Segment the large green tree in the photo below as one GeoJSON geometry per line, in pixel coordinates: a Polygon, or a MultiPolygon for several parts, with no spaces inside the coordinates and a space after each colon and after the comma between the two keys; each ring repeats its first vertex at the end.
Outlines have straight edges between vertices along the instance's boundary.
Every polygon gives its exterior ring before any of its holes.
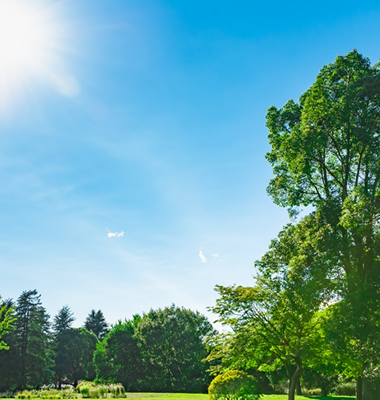
{"type": "Polygon", "coordinates": [[[323,339],[320,327],[320,309],[329,298],[325,288],[331,282],[319,271],[325,267],[326,259],[323,250],[316,257],[317,250],[322,250],[318,236],[325,237],[324,227],[320,228],[314,216],[310,216],[297,225],[288,225],[271,244],[268,252],[256,264],[258,271],[255,287],[234,286],[230,287],[217,286],[216,289],[220,296],[212,310],[219,315],[219,321],[231,327],[234,333],[220,336],[215,342],[210,361],[221,357],[223,364],[217,365],[217,369],[229,368],[255,369],[271,371],[281,366],[285,366],[289,382],[288,399],[293,400],[296,388],[300,381],[305,361],[310,362],[316,352],[320,351],[319,347],[323,339]]]}
{"type": "Polygon", "coordinates": [[[144,376],[143,360],[138,340],[135,336],[136,327],[141,318],[139,315],[135,315],[132,320],[120,321],[114,325],[97,346],[94,356],[94,363],[98,379],[106,381],[121,382],[127,391],[138,391],[142,389],[144,376]]]}
{"type": "Polygon", "coordinates": [[[207,355],[205,338],[213,329],[207,318],[199,313],[172,305],[163,309],[151,310],[142,316],[136,315],[131,321],[117,322],[105,336],[102,342],[98,344],[94,359],[98,379],[109,381],[119,381],[125,386],[127,390],[169,392],[195,392],[206,391],[210,379],[206,371],[207,367],[203,360],[207,355]]]}
{"type": "Polygon", "coordinates": [[[206,337],[213,329],[207,318],[199,313],[172,305],[163,309],[151,310],[143,316],[136,329],[136,336],[139,342],[144,362],[147,389],[151,391],[184,392],[196,392],[205,391],[209,382],[206,372],[206,365],[202,361],[207,355],[206,347],[204,342],[206,337]]]}
{"type": "MultiPolygon", "coordinates": [[[[269,138],[271,149],[267,156],[275,175],[268,188],[268,192],[277,204],[288,208],[291,214],[295,216],[300,206],[313,206],[316,214],[333,233],[333,243],[330,247],[328,258],[335,271],[335,280],[341,282],[336,291],[337,300],[344,300],[353,318],[348,324],[350,328],[350,340],[361,341],[365,332],[376,331],[379,311],[380,263],[380,236],[379,232],[380,204],[380,69],[378,64],[373,65],[355,50],[346,55],[337,57],[335,62],[322,68],[315,82],[300,98],[298,103],[290,99],[282,108],[270,107],[267,114],[267,125],[270,131],[269,138]]],[[[370,344],[367,339],[359,346],[365,346],[373,352],[368,361],[378,358],[376,342],[370,344]]],[[[358,386],[357,397],[361,398],[361,374],[357,378],[358,386]]],[[[363,358],[362,364],[368,362],[363,358]]]]}

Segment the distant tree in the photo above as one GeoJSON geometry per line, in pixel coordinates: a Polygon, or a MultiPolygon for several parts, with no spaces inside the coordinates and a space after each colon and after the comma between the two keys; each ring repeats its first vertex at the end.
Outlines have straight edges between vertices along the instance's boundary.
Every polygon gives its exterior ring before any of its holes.
{"type": "Polygon", "coordinates": [[[95,335],[84,328],[72,328],[72,325],[75,320],[73,313],[68,306],[64,306],[54,318],[53,324],[55,340],[55,364],[54,368],[56,384],[60,390],[63,383],[68,383],[76,386],[79,379],[86,379],[91,380],[95,378],[95,373],[92,361],[95,348],[98,341],[95,335]]]}
{"type": "Polygon", "coordinates": [[[57,315],[53,318],[53,330],[55,338],[55,364],[53,369],[55,373],[55,378],[56,384],[60,390],[61,389],[62,383],[65,378],[70,374],[71,368],[71,361],[69,356],[69,352],[67,346],[68,339],[67,337],[72,328],[72,325],[75,320],[73,313],[70,308],[66,305],[59,310],[57,315]]]}
{"type": "Polygon", "coordinates": [[[35,289],[30,291],[24,291],[17,300],[15,308],[15,315],[16,319],[14,327],[6,337],[10,350],[4,353],[0,352],[0,379],[1,385],[7,389],[16,389],[21,390],[29,388],[35,388],[51,381],[51,376],[52,358],[49,316],[41,303],[40,296],[35,289]]]}
{"type": "Polygon", "coordinates": [[[54,332],[57,337],[64,332],[69,329],[72,328],[72,325],[75,320],[73,313],[67,305],[62,307],[62,308],[54,318],[53,327],[54,332]]]}
{"type": "Polygon", "coordinates": [[[94,357],[94,361],[98,379],[121,382],[128,391],[189,392],[206,392],[210,380],[209,375],[206,371],[208,365],[202,361],[208,355],[205,343],[205,337],[213,331],[212,324],[200,313],[173,306],[164,309],[152,310],[143,316],[135,315],[132,320],[120,321],[106,334],[102,342],[98,344],[94,357]]]}
{"type": "Polygon", "coordinates": [[[92,310],[86,319],[84,326],[88,331],[92,332],[96,335],[99,340],[102,340],[104,336],[108,331],[108,324],[107,324],[104,316],[101,310],[96,311],[92,310]]]}
{"type": "Polygon", "coordinates": [[[72,384],[75,388],[77,385],[79,380],[93,380],[95,377],[95,371],[93,363],[93,357],[98,341],[95,335],[84,328],[71,328],[66,330],[61,334],[56,348],[55,365],[54,369],[56,373],[56,379],[58,388],[61,389],[62,383],[72,384]]]}
{"type": "Polygon", "coordinates": [[[207,355],[205,339],[213,330],[212,326],[205,316],[190,310],[173,306],[162,309],[152,310],[145,314],[137,326],[135,335],[138,340],[144,362],[145,376],[144,382],[145,390],[154,391],[181,392],[202,392],[207,390],[209,378],[206,373],[207,365],[202,361],[207,355]]]}
{"type": "Polygon", "coordinates": [[[138,340],[135,336],[137,325],[141,318],[139,315],[135,315],[132,320],[120,321],[112,327],[112,328],[105,336],[102,342],[98,343],[94,356],[94,361],[97,377],[102,380],[108,381],[121,382],[127,391],[140,391],[143,386],[141,381],[144,376],[143,361],[141,351],[139,345],[138,340]]]}

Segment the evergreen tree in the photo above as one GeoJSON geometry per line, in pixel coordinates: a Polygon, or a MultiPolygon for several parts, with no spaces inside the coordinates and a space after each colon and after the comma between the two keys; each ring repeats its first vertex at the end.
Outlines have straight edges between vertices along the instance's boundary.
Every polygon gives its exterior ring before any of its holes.
{"type": "Polygon", "coordinates": [[[52,360],[50,327],[49,316],[41,303],[40,296],[35,289],[30,291],[24,291],[17,300],[15,316],[17,319],[13,330],[6,336],[6,340],[11,350],[0,353],[0,380],[2,389],[14,389],[23,390],[29,388],[35,388],[51,381],[51,374],[52,360]]]}
{"type": "Polygon", "coordinates": [[[104,316],[101,310],[96,311],[92,310],[86,319],[84,327],[89,331],[92,332],[96,335],[99,340],[102,340],[104,336],[108,331],[108,324],[107,324],[104,316]]]}
{"type": "Polygon", "coordinates": [[[62,307],[62,308],[54,318],[53,327],[56,336],[58,336],[65,331],[71,328],[72,324],[75,320],[74,316],[73,318],[73,313],[67,305],[62,307]]]}

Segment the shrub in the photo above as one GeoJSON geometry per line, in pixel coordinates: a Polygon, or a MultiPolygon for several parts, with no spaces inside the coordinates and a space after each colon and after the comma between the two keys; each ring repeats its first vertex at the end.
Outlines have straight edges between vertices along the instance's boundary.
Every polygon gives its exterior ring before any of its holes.
{"type": "Polygon", "coordinates": [[[89,397],[95,399],[100,397],[99,389],[96,387],[92,387],[90,388],[89,389],[89,397]]]}
{"type": "Polygon", "coordinates": [[[343,382],[339,384],[333,389],[333,393],[336,395],[345,396],[354,396],[356,392],[356,384],[353,382],[343,382]]]}
{"type": "Polygon", "coordinates": [[[305,396],[321,396],[322,393],[321,389],[317,388],[310,389],[306,389],[302,388],[302,395],[305,396]]]}
{"type": "Polygon", "coordinates": [[[100,385],[98,390],[99,392],[99,396],[102,397],[107,397],[108,389],[108,387],[103,385],[101,387],[100,385]]]}
{"type": "Polygon", "coordinates": [[[83,397],[89,397],[90,391],[90,387],[88,386],[83,386],[79,388],[80,395],[81,393],[83,397]]]}
{"type": "Polygon", "coordinates": [[[241,399],[258,400],[260,396],[258,392],[258,384],[254,377],[247,374],[241,371],[233,370],[225,373],[214,378],[209,387],[209,396],[210,400],[237,400],[241,399]]]}

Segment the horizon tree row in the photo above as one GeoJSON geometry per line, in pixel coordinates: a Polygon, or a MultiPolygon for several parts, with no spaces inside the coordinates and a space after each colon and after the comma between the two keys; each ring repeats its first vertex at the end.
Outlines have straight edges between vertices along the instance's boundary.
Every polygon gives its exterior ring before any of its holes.
{"type": "Polygon", "coordinates": [[[102,312],[92,310],[82,327],[73,329],[74,315],[68,306],[64,306],[50,323],[50,317],[41,303],[41,297],[36,290],[23,292],[15,303],[9,299],[0,304],[0,391],[33,389],[52,384],[60,390],[65,383],[76,387],[80,380],[93,380],[122,383],[127,390],[143,391],[206,392],[210,380],[206,365],[203,361],[208,355],[204,338],[213,332],[212,326],[205,316],[199,313],[172,305],[163,309],[151,310],[146,314],[134,316],[132,320],[120,321],[109,329],[102,312]]]}

